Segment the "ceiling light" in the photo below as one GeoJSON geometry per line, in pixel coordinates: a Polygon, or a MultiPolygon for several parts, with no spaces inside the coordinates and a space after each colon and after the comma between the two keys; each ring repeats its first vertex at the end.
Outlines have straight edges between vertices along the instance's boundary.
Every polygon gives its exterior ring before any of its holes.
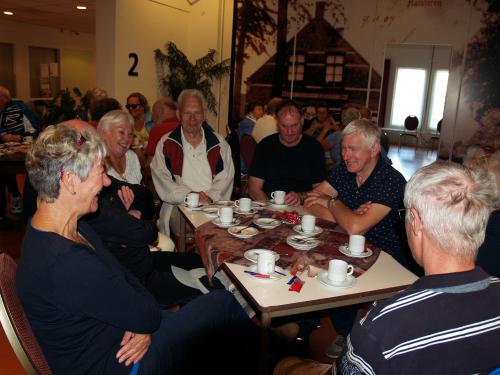
{"type": "Polygon", "coordinates": [[[81,10],[85,10],[88,8],[85,6],[79,5],[75,7],[78,9],[81,10]]]}
{"type": "Polygon", "coordinates": [[[14,15],[14,13],[10,11],[3,11],[3,14],[8,15],[14,15]]]}

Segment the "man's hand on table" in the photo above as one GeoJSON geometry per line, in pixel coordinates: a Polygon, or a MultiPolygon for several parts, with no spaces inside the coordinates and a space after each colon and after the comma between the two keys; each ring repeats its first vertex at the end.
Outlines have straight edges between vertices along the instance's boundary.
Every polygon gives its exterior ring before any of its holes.
{"type": "Polygon", "coordinates": [[[119,363],[125,362],[125,365],[128,366],[133,363],[136,363],[143,358],[149,347],[151,343],[151,334],[137,334],[129,331],[125,331],[124,335],[120,344],[121,346],[120,350],[117,353],[116,357],[119,363]]]}
{"type": "Polygon", "coordinates": [[[329,201],[332,197],[326,194],[321,193],[316,191],[313,191],[308,193],[304,202],[304,207],[307,208],[317,205],[328,209],[328,205],[329,201]]]}
{"type": "Polygon", "coordinates": [[[296,206],[301,204],[301,198],[299,194],[293,191],[291,191],[285,195],[284,203],[288,205],[296,206]]]}

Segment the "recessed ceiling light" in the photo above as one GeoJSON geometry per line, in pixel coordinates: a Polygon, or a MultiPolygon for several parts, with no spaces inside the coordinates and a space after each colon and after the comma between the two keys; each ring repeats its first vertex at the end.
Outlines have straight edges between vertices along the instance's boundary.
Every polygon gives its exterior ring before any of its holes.
{"type": "Polygon", "coordinates": [[[78,9],[81,10],[85,10],[88,8],[85,6],[79,5],[75,7],[78,9]]]}
{"type": "Polygon", "coordinates": [[[3,14],[8,15],[14,15],[14,13],[10,11],[3,11],[3,14]]]}

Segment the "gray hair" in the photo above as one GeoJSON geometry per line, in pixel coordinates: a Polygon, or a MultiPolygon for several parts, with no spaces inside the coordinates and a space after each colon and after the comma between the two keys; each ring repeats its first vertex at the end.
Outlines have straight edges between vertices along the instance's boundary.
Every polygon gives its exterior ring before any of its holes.
{"type": "Polygon", "coordinates": [[[353,107],[349,107],[341,111],[341,122],[344,127],[345,127],[350,123],[355,120],[363,118],[362,117],[361,112],[357,109],[353,107]]]}
{"type": "Polygon", "coordinates": [[[59,197],[60,189],[60,181],[63,173],[69,171],[75,173],[83,182],[88,177],[89,173],[95,162],[101,162],[106,157],[106,147],[93,128],[89,127],[79,132],[72,126],[62,123],[61,124],[48,126],[39,136],[27,154],[26,166],[30,181],[42,201],[50,203],[59,197]]]}
{"type": "MultiPolygon", "coordinates": [[[[492,182],[483,171],[472,171],[457,163],[438,161],[417,171],[406,185],[404,200],[405,207],[409,209],[413,208],[418,212],[424,229],[426,233],[442,251],[458,258],[464,263],[475,260],[479,246],[483,243],[485,236],[485,231],[495,193],[492,182]]],[[[407,221],[409,216],[407,211],[407,221]]]]}
{"type": "Polygon", "coordinates": [[[105,114],[101,119],[98,124],[98,130],[99,130],[105,133],[108,133],[111,127],[115,125],[121,124],[127,121],[133,129],[135,123],[133,118],[128,111],[120,110],[112,110],[105,114]]]}
{"type": "Polygon", "coordinates": [[[365,119],[358,119],[353,121],[352,121],[346,126],[342,132],[342,137],[355,133],[359,135],[364,139],[365,143],[369,148],[373,147],[376,142],[380,142],[381,132],[379,128],[369,120],[365,119]]]}
{"type": "Polygon", "coordinates": [[[183,106],[184,102],[185,99],[191,97],[195,97],[199,99],[202,105],[203,112],[206,114],[207,112],[207,103],[205,98],[202,92],[196,89],[184,89],[179,95],[177,101],[177,107],[179,111],[182,111],[183,106]]]}

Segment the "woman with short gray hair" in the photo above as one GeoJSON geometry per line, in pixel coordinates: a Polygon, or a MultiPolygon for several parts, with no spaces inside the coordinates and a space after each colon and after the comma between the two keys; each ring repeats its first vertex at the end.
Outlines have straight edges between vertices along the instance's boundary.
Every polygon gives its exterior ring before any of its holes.
{"type": "Polygon", "coordinates": [[[106,158],[107,174],[121,181],[127,182],[131,184],[140,184],[142,179],[141,166],[137,156],[130,148],[133,141],[133,133],[134,119],[128,112],[121,110],[113,110],[104,115],[99,122],[97,130],[100,136],[104,141],[106,145],[108,153],[106,158]]]}
{"type": "Polygon", "coordinates": [[[78,131],[67,123],[48,127],[40,136],[27,155],[26,167],[33,185],[39,194],[38,208],[26,228],[17,275],[17,291],[27,317],[53,373],[124,375],[131,373],[132,367],[140,367],[141,374],[210,373],[220,373],[220,362],[214,350],[220,350],[228,355],[224,368],[225,373],[236,373],[240,360],[237,350],[246,353],[257,345],[246,341],[254,328],[232,294],[223,290],[215,291],[194,300],[175,313],[162,311],[152,296],[136,278],[122,267],[104,246],[100,238],[81,217],[98,209],[98,196],[103,187],[110,183],[103,166],[106,148],[93,129],[78,131]]]}

